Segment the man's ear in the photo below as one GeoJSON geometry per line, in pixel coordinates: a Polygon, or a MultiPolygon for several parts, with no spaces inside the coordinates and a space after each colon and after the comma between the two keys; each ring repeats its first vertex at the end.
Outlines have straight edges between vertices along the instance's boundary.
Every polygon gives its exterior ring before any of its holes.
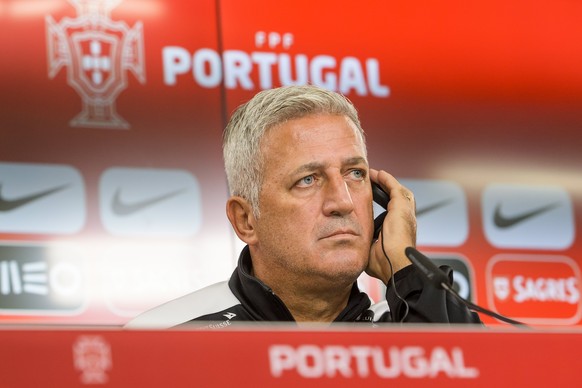
{"type": "Polygon", "coordinates": [[[228,199],[226,206],[226,210],[227,216],[233,228],[239,239],[249,245],[252,245],[256,243],[258,239],[256,233],[255,224],[256,226],[256,220],[253,213],[253,208],[247,200],[241,197],[233,196],[228,199]]]}

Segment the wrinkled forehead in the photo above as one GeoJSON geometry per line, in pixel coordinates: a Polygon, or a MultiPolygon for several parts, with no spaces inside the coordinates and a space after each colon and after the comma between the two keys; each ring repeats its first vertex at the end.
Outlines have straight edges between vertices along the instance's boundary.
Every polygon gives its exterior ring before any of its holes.
{"type": "Polygon", "coordinates": [[[263,166],[268,170],[277,166],[282,169],[294,169],[296,164],[318,163],[322,165],[333,164],[340,166],[343,160],[353,160],[358,159],[367,164],[366,149],[361,133],[354,123],[345,116],[335,115],[313,115],[298,119],[290,120],[272,128],[268,134],[264,137],[261,146],[261,152],[264,162],[263,166]]]}

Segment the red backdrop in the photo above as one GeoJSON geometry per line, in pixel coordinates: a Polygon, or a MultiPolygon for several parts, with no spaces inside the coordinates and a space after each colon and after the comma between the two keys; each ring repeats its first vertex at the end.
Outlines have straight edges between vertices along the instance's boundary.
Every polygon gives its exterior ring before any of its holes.
{"type": "MultiPolygon", "coordinates": [[[[453,266],[464,281],[456,285],[479,304],[536,325],[580,325],[580,271],[582,244],[576,227],[582,223],[581,128],[582,63],[580,18],[582,6],[574,1],[517,2],[491,1],[481,4],[453,1],[406,4],[394,1],[375,1],[362,4],[349,1],[152,1],[124,0],[91,8],[88,1],[3,1],[0,6],[1,89],[0,196],[5,210],[0,210],[0,322],[120,324],[147,308],[229,276],[240,248],[223,213],[227,190],[221,155],[221,132],[229,113],[259,90],[295,81],[316,83],[345,93],[357,105],[367,137],[371,166],[388,170],[414,189],[419,210],[440,205],[419,217],[419,249],[453,266]],[[110,209],[117,200],[132,204],[155,201],[126,217],[110,209]],[[500,226],[495,211],[506,223],[529,212],[531,216],[510,226],[500,226]],[[90,119],[73,122],[85,105],[93,115],[90,119]],[[125,122],[125,129],[110,116],[112,109],[125,122]],[[43,194],[27,204],[15,205],[20,199],[43,194]]],[[[373,282],[361,280],[374,296],[381,295],[373,282]]]]}

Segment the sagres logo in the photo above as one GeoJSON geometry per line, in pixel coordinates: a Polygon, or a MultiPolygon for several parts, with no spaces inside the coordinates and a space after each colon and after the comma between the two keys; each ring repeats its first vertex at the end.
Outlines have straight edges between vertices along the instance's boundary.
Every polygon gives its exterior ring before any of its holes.
{"type": "Polygon", "coordinates": [[[516,255],[502,254],[494,257],[488,264],[486,273],[488,302],[493,309],[504,315],[533,324],[562,324],[566,325],[578,323],[582,317],[582,313],[580,297],[580,271],[576,263],[568,257],[555,255],[516,255]]]}
{"type": "Polygon", "coordinates": [[[13,246],[0,246],[0,312],[15,314],[72,314],[80,312],[84,304],[86,297],[82,260],[76,248],[61,246],[13,246]]]}
{"type": "Polygon", "coordinates": [[[79,15],[75,18],[64,17],[58,24],[50,15],[46,18],[49,77],[54,78],[63,67],[67,67],[67,83],[80,95],[82,102],[82,112],[70,121],[71,126],[118,129],[129,128],[129,124],[117,114],[115,103],[118,96],[127,86],[126,70],[130,70],[141,83],[145,83],[145,70],[142,23],[138,22],[130,29],[124,21],[113,21],[110,17],[110,12],[122,0],[70,0],[79,15]]]}

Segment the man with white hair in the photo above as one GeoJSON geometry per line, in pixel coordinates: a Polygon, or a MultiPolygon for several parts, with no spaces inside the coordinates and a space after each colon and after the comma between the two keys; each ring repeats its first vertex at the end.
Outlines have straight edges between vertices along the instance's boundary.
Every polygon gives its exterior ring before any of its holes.
{"type": "Polygon", "coordinates": [[[415,246],[416,232],[415,203],[413,194],[386,171],[369,168],[364,134],[355,108],[344,96],[313,86],[290,86],[261,92],[235,111],[225,130],[223,147],[225,167],[231,195],[226,204],[227,216],[237,236],[247,244],[241,253],[237,267],[229,280],[192,293],[142,314],[128,324],[129,328],[165,328],[198,321],[214,321],[207,326],[214,328],[228,327],[237,322],[253,321],[292,322],[405,322],[480,323],[477,315],[423,279],[405,255],[405,247],[415,246]],[[369,297],[358,289],[356,280],[364,271],[387,285],[386,303],[372,305],[369,297]],[[372,181],[383,188],[390,198],[379,238],[374,240],[372,181]]]}

